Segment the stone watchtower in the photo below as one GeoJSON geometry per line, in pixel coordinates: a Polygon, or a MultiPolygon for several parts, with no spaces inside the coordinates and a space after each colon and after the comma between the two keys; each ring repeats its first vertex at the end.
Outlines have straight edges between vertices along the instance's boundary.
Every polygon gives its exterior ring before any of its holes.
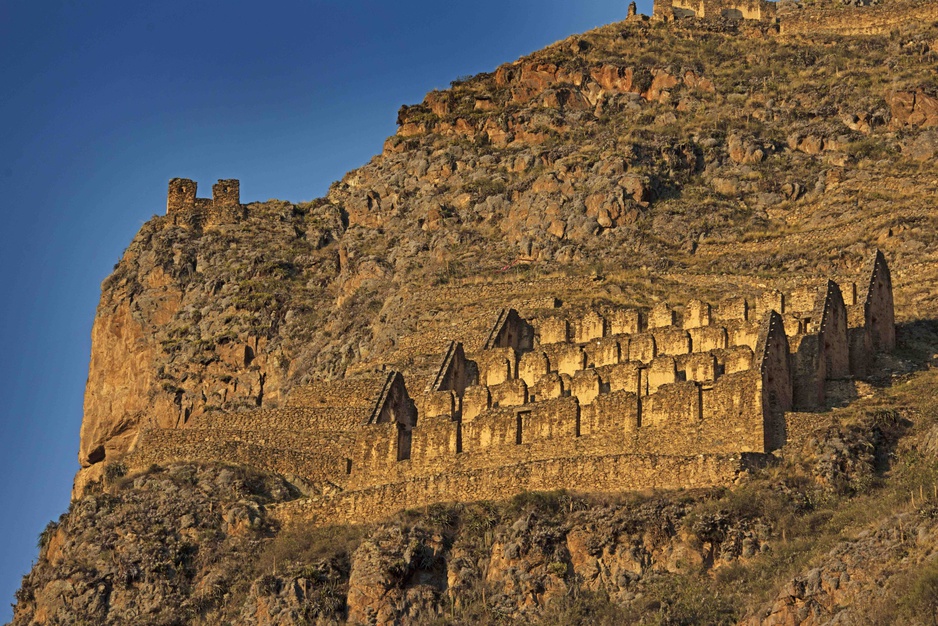
{"type": "Polygon", "coordinates": [[[181,178],[174,178],[169,181],[167,200],[167,215],[173,218],[173,222],[179,225],[211,226],[226,223],[235,223],[243,217],[243,208],[240,202],[240,184],[238,179],[221,179],[213,187],[213,197],[209,199],[197,197],[197,183],[193,180],[181,178]]]}
{"type": "Polygon", "coordinates": [[[169,181],[169,185],[167,201],[167,214],[171,214],[189,209],[195,209],[196,203],[197,183],[188,179],[174,178],[169,181]]]}
{"type": "Polygon", "coordinates": [[[219,207],[233,207],[240,206],[240,199],[239,180],[235,179],[224,179],[217,182],[213,187],[213,205],[219,207]]]}

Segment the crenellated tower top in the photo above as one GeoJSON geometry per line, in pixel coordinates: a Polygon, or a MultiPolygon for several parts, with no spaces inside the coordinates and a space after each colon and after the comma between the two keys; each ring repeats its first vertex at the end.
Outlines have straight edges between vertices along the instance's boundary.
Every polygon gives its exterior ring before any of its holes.
{"type": "Polygon", "coordinates": [[[209,225],[234,222],[241,218],[242,208],[240,201],[240,184],[238,179],[221,179],[214,185],[211,199],[197,197],[197,182],[183,178],[174,178],[169,181],[167,199],[167,215],[173,217],[177,223],[190,223],[194,220],[203,225],[209,225]]]}

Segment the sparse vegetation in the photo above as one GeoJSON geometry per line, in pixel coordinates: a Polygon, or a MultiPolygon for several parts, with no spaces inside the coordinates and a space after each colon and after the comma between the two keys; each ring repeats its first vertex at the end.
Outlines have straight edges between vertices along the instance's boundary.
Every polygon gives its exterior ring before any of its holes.
{"type": "MultiPolygon", "coordinates": [[[[351,368],[423,367],[417,337],[477,332],[489,312],[514,299],[541,298],[531,305],[550,312],[549,295],[574,308],[613,303],[645,307],[692,293],[711,300],[809,276],[855,273],[874,246],[886,249],[894,269],[903,340],[869,384],[872,394],[846,408],[810,415],[809,435],[789,442],[771,465],[721,489],[599,496],[564,492],[524,493],[506,502],[459,503],[406,511],[386,523],[363,526],[280,525],[276,508],[300,496],[288,479],[238,467],[182,463],[133,474],[108,447],[108,461],[69,512],[39,536],[40,560],[17,594],[17,626],[43,610],[48,623],[342,623],[358,610],[370,620],[419,624],[722,624],[786,613],[790,597],[816,615],[837,615],[841,623],[935,623],[938,570],[938,403],[934,402],[938,345],[938,276],[935,157],[913,158],[908,146],[926,136],[915,123],[898,127],[889,99],[896,90],[935,94],[934,64],[938,25],[917,22],[874,37],[818,34],[779,36],[762,27],[721,22],[613,25],[558,43],[494,74],[458,78],[436,101],[403,108],[399,117],[417,127],[387,141],[385,152],[332,186],[327,198],[297,205],[275,200],[250,205],[243,220],[204,230],[159,216],[142,228],[104,285],[98,322],[121,341],[94,349],[153,372],[152,381],[133,380],[149,404],[138,414],[118,415],[128,383],[93,370],[86,419],[106,424],[195,424],[207,414],[274,406],[310,378],[341,376],[351,368]],[[562,282],[586,277],[575,290],[562,282]]],[[[336,485],[301,485],[316,498],[336,485]]]]}

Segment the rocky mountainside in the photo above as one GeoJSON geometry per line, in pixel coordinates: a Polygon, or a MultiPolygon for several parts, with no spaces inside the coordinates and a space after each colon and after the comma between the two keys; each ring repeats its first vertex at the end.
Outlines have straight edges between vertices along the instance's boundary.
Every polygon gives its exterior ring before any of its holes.
{"type": "Polygon", "coordinates": [[[855,624],[930,623],[938,601],[938,495],[938,409],[931,396],[938,381],[938,324],[917,324],[904,330],[904,358],[892,362],[905,371],[879,393],[848,408],[823,414],[778,455],[778,463],[727,489],[612,496],[585,496],[560,492],[522,495],[508,502],[441,505],[402,513],[387,522],[361,527],[280,527],[269,517],[270,508],[300,496],[284,479],[236,467],[175,465],[132,476],[108,473],[103,491],[80,499],[40,537],[40,560],[18,594],[14,624],[471,624],[482,623],[601,624],[855,624]]]}
{"type": "Polygon", "coordinates": [[[142,228],[103,287],[96,319],[73,508],[42,536],[40,560],[18,596],[15,624],[104,623],[433,623],[539,619],[545,623],[574,623],[592,611],[612,623],[642,619],[649,623],[733,622],[816,623],[919,618],[938,578],[934,563],[915,573],[933,551],[934,406],[929,405],[938,303],[938,82],[938,21],[895,18],[931,10],[927,2],[883,0],[877,8],[808,3],[776,24],[686,20],[668,24],[632,19],[575,36],[487,74],[466,78],[399,112],[399,131],[370,162],[333,185],[326,197],[304,204],[276,201],[248,205],[243,219],[203,227],[172,216],[156,216],[142,228]],[[473,303],[426,298],[451,285],[510,285],[513,293],[537,295],[542,281],[559,277],[590,277],[563,295],[569,304],[609,302],[644,305],[689,294],[712,298],[801,279],[855,273],[874,248],[883,249],[893,269],[902,353],[883,365],[895,375],[873,383],[866,404],[818,416],[818,432],[783,449],[778,465],[726,491],[597,499],[565,494],[414,512],[376,528],[313,530],[281,529],[267,519],[265,507],[297,496],[288,480],[240,468],[177,466],[124,478],[120,462],[144,427],[184,428],[210,413],[279,406],[293,388],[313,378],[337,377],[401,358],[402,340],[471,312],[473,303]],[[810,22],[813,14],[828,28],[785,28],[810,22]]]}
{"type": "MultiPolygon", "coordinates": [[[[203,230],[168,217],[155,217],[143,227],[104,286],[93,339],[76,493],[128,450],[142,425],[181,426],[209,411],[277,406],[293,387],[314,377],[340,376],[358,362],[382,362],[400,337],[441,315],[420,298],[428,286],[560,275],[594,275],[607,279],[583,300],[611,299],[640,305],[684,291],[709,296],[788,278],[856,271],[875,246],[884,249],[897,271],[900,313],[913,318],[938,311],[929,260],[934,258],[935,155],[938,150],[938,102],[933,74],[938,28],[918,21],[874,36],[780,35],[765,23],[693,22],[662,24],[637,20],[605,27],[567,40],[489,73],[455,82],[451,90],[429,93],[423,104],[401,108],[399,132],[371,162],[335,183],[326,197],[305,205],[277,202],[251,204],[244,220],[203,230]]],[[[842,7],[862,19],[864,9],[842,7]]]]}

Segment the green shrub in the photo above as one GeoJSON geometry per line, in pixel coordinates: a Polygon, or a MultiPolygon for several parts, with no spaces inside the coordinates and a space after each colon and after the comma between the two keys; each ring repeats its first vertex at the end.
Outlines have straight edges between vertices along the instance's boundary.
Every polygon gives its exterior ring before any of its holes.
{"type": "Polygon", "coordinates": [[[483,178],[466,183],[463,187],[464,191],[473,195],[482,200],[490,196],[503,194],[507,191],[507,186],[504,180],[489,178],[483,178]]]}
{"type": "Polygon", "coordinates": [[[459,518],[459,510],[457,506],[444,504],[435,504],[428,507],[426,515],[426,522],[431,528],[446,531],[450,531],[458,524],[459,518]]]}
{"type": "Polygon", "coordinates": [[[466,506],[461,517],[462,528],[464,532],[468,532],[472,536],[478,537],[495,528],[500,521],[501,517],[497,506],[489,502],[483,501],[466,506]]]}
{"type": "Polygon", "coordinates": [[[513,518],[523,513],[532,511],[551,516],[569,509],[572,502],[571,496],[564,490],[544,492],[523,492],[513,497],[508,506],[507,513],[513,518]]]}
{"type": "Polygon", "coordinates": [[[640,601],[633,605],[633,610],[637,610],[635,617],[640,618],[643,623],[665,626],[689,626],[701,624],[714,625],[735,624],[741,616],[740,611],[736,604],[738,600],[735,596],[715,589],[707,580],[688,576],[670,575],[659,578],[651,583],[645,601],[640,601]]]}
{"type": "Polygon", "coordinates": [[[128,470],[125,464],[121,462],[117,462],[113,463],[110,463],[105,466],[104,473],[104,483],[109,486],[113,485],[126,475],[128,470]]]}
{"type": "Polygon", "coordinates": [[[40,551],[44,550],[55,533],[59,526],[59,521],[51,520],[42,531],[38,537],[37,546],[40,551]]]}

